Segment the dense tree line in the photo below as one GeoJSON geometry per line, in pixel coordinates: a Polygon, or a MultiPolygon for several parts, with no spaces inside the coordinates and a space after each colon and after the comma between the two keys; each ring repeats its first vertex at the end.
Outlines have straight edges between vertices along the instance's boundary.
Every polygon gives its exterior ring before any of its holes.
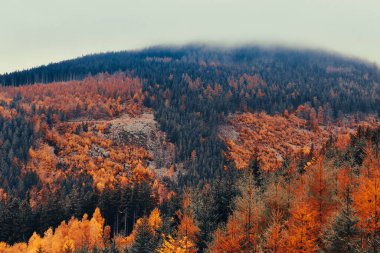
{"type": "Polygon", "coordinates": [[[69,220],[72,216],[80,218],[86,213],[92,213],[98,206],[102,211],[103,216],[106,220],[106,224],[112,228],[112,233],[128,234],[132,231],[133,225],[137,219],[144,215],[149,214],[158,203],[157,199],[150,182],[146,182],[122,188],[118,187],[114,189],[106,189],[102,192],[94,191],[91,185],[91,179],[87,178],[79,179],[68,179],[63,182],[59,191],[52,191],[45,189],[41,192],[43,201],[34,205],[31,207],[28,196],[24,197],[22,196],[18,197],[10,194],[0,200],[0,211],[1,215],[0,220],[1,229],[0,236],[0,241],[11,243],[19,242],[27,240],[32,234],[35,231],[41,234],[46,231],[49,227],[57,227],[63,220],[69,220]]]}
{"type": "Polygon", "coordinates": [[[32,172],[25,176],[26,180],[21,180],[20,173],[21,175],[21,169],[20,164],[24,163],[28,158],[28,151],[33,142],[34,136],[33,129],[33,125],[25,121],[22,114],[21,114],[16,117],[9,120],[0,116],[0,144],[1,142],[0,151],[0,182],[1,188],[5,189],[9,192],[14,192],[21,195],[25,194],[31,185],[34,185],[38,180],[32,172]]]}

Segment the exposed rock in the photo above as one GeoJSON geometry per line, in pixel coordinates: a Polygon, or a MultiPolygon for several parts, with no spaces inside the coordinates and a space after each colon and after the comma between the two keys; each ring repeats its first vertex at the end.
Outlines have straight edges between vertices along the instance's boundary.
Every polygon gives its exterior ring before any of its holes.
{"type": "Polygon", "coordinates": [[[91,149],[89,152],[92,158],[93,157],[97,157],[99,156],[104,158],[108,158],[109,156],[109,152],[103,148],[98,146],[94,144],[92,144],[91,149]]]}
{"type": "Polygon", "coordinates": [[[174,145],[166,140],[166,134],[159,130],[158,124],[154,119],[154,115],[150,112],[146,112],[142,114],[134,117],[132,117],[126,114],[121,117],[111,121],[111,138],[117,143],[125,143],[129,145],[144,147],[151,155],[155,159],[148,164],[150,168],[154,168],[169,167],[174,159],[174,145]]]}

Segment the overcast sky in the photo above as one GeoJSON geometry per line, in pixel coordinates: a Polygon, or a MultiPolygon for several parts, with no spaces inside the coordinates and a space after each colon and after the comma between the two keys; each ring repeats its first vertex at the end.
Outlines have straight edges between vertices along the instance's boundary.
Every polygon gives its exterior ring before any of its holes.
{"type": "Polygon", "coordinates": [[[296,47],[300,46],[309,48],[326,49],[380,63],[380,0],[1,0],[0,7],[0,73],[18,70],[87,54],[115,50],[137,49],[159,44],[182,44],[192,42],[203,42],[223,44],[246,43],[276,44],[296,47]]]}

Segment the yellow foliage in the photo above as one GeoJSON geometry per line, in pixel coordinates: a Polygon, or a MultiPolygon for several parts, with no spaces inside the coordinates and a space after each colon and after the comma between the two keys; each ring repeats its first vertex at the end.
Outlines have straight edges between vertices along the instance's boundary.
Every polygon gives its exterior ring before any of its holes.
{"type": "Polygon", "coordinates": [[[146,181],[148,179],[152,178],[153,176],[149,169],[145,167],[139,162],[133,171],[133,174],[135,181],[140,182],[146,181]]]}
{"type": "Polygon", "coordinates": [[[75,249],[74,242],[74,241],[69,239],[69,240],[66,241],[63,246],[63,252],[66,253],[73,253],[75,249]]]}
{"type": "Polygon", "coordinates": [[[157,251],[159,253],[193,253],[197,252],[196,246],[192,241],[185,237],[181,239],[177,240],[175,240],[172,236],[168,235],[164,240],[161,246],[157,251]]]}
{"type": "Polygon", "coordinates": [[[67,224],[64,220],[55,230],[55,232],[50,228],[45,232],[43,238],[34,232],[27,243],[21,243],[10,246],[4,243],[0,242],[0,253],[11,253],[16,252],[35,253],[40,249],[45,253],[73,253],[77,249],[79,249],[85,246],[90,250],[96,248],[104,249],[103,234],[104,219],[101,215],[99,208],[96,208],[92,218],[89,221],[86,213],[81,221],[80,221],[72,217],[67,224]]]}
{"type": "Polygon", "coordinates": [[[159,212],[158,208],[155,208],[151,213],[149,216],[148,221],[149,226],[153,229],[154,233],[160,228],[161,228],[162,224],[162,219],[159,212]]]}
{"type": "MultiPolygon", "coordinates": [[[[136,221],[133,230],[129,236],[125,237],[121,236],[122,235],[117,235],[114,237],[114,241],[118,249],[122,252],[127,248],[132,246],[134,242],[136,235],[137,232],[142,223],[144,218],[141,218],[136,221]]],[[[157,231],[161,228],[162,224],[162,219],[159,211],[156,207],[150,214],[148,218],[148,222],[149,226],[153,232],[153,233],[157,233],[157,231]]]]}
{"type": "Polygon", "coordinates": [[[5,243],[4,242],[0,242],[0,252],[3,253],[26,253],[27,251],[27,244],[25,243],[18,243],[14,245],[11,247],[5,243]]]}

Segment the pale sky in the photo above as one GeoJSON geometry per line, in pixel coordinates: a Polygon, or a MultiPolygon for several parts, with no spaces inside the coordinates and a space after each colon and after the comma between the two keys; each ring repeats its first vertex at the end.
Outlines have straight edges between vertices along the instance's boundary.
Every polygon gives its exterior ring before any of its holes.
{"type": "Polygon", "coordinates": [[[18,70],[71,58],[91,53],[119,50],[137,49],[160,44],[183,44],[195,42],[226,44],[258,43],[324,49],[362,58],[380,65],[380,0],[58,0],[0,0],[0,73],[18,70]]]}

